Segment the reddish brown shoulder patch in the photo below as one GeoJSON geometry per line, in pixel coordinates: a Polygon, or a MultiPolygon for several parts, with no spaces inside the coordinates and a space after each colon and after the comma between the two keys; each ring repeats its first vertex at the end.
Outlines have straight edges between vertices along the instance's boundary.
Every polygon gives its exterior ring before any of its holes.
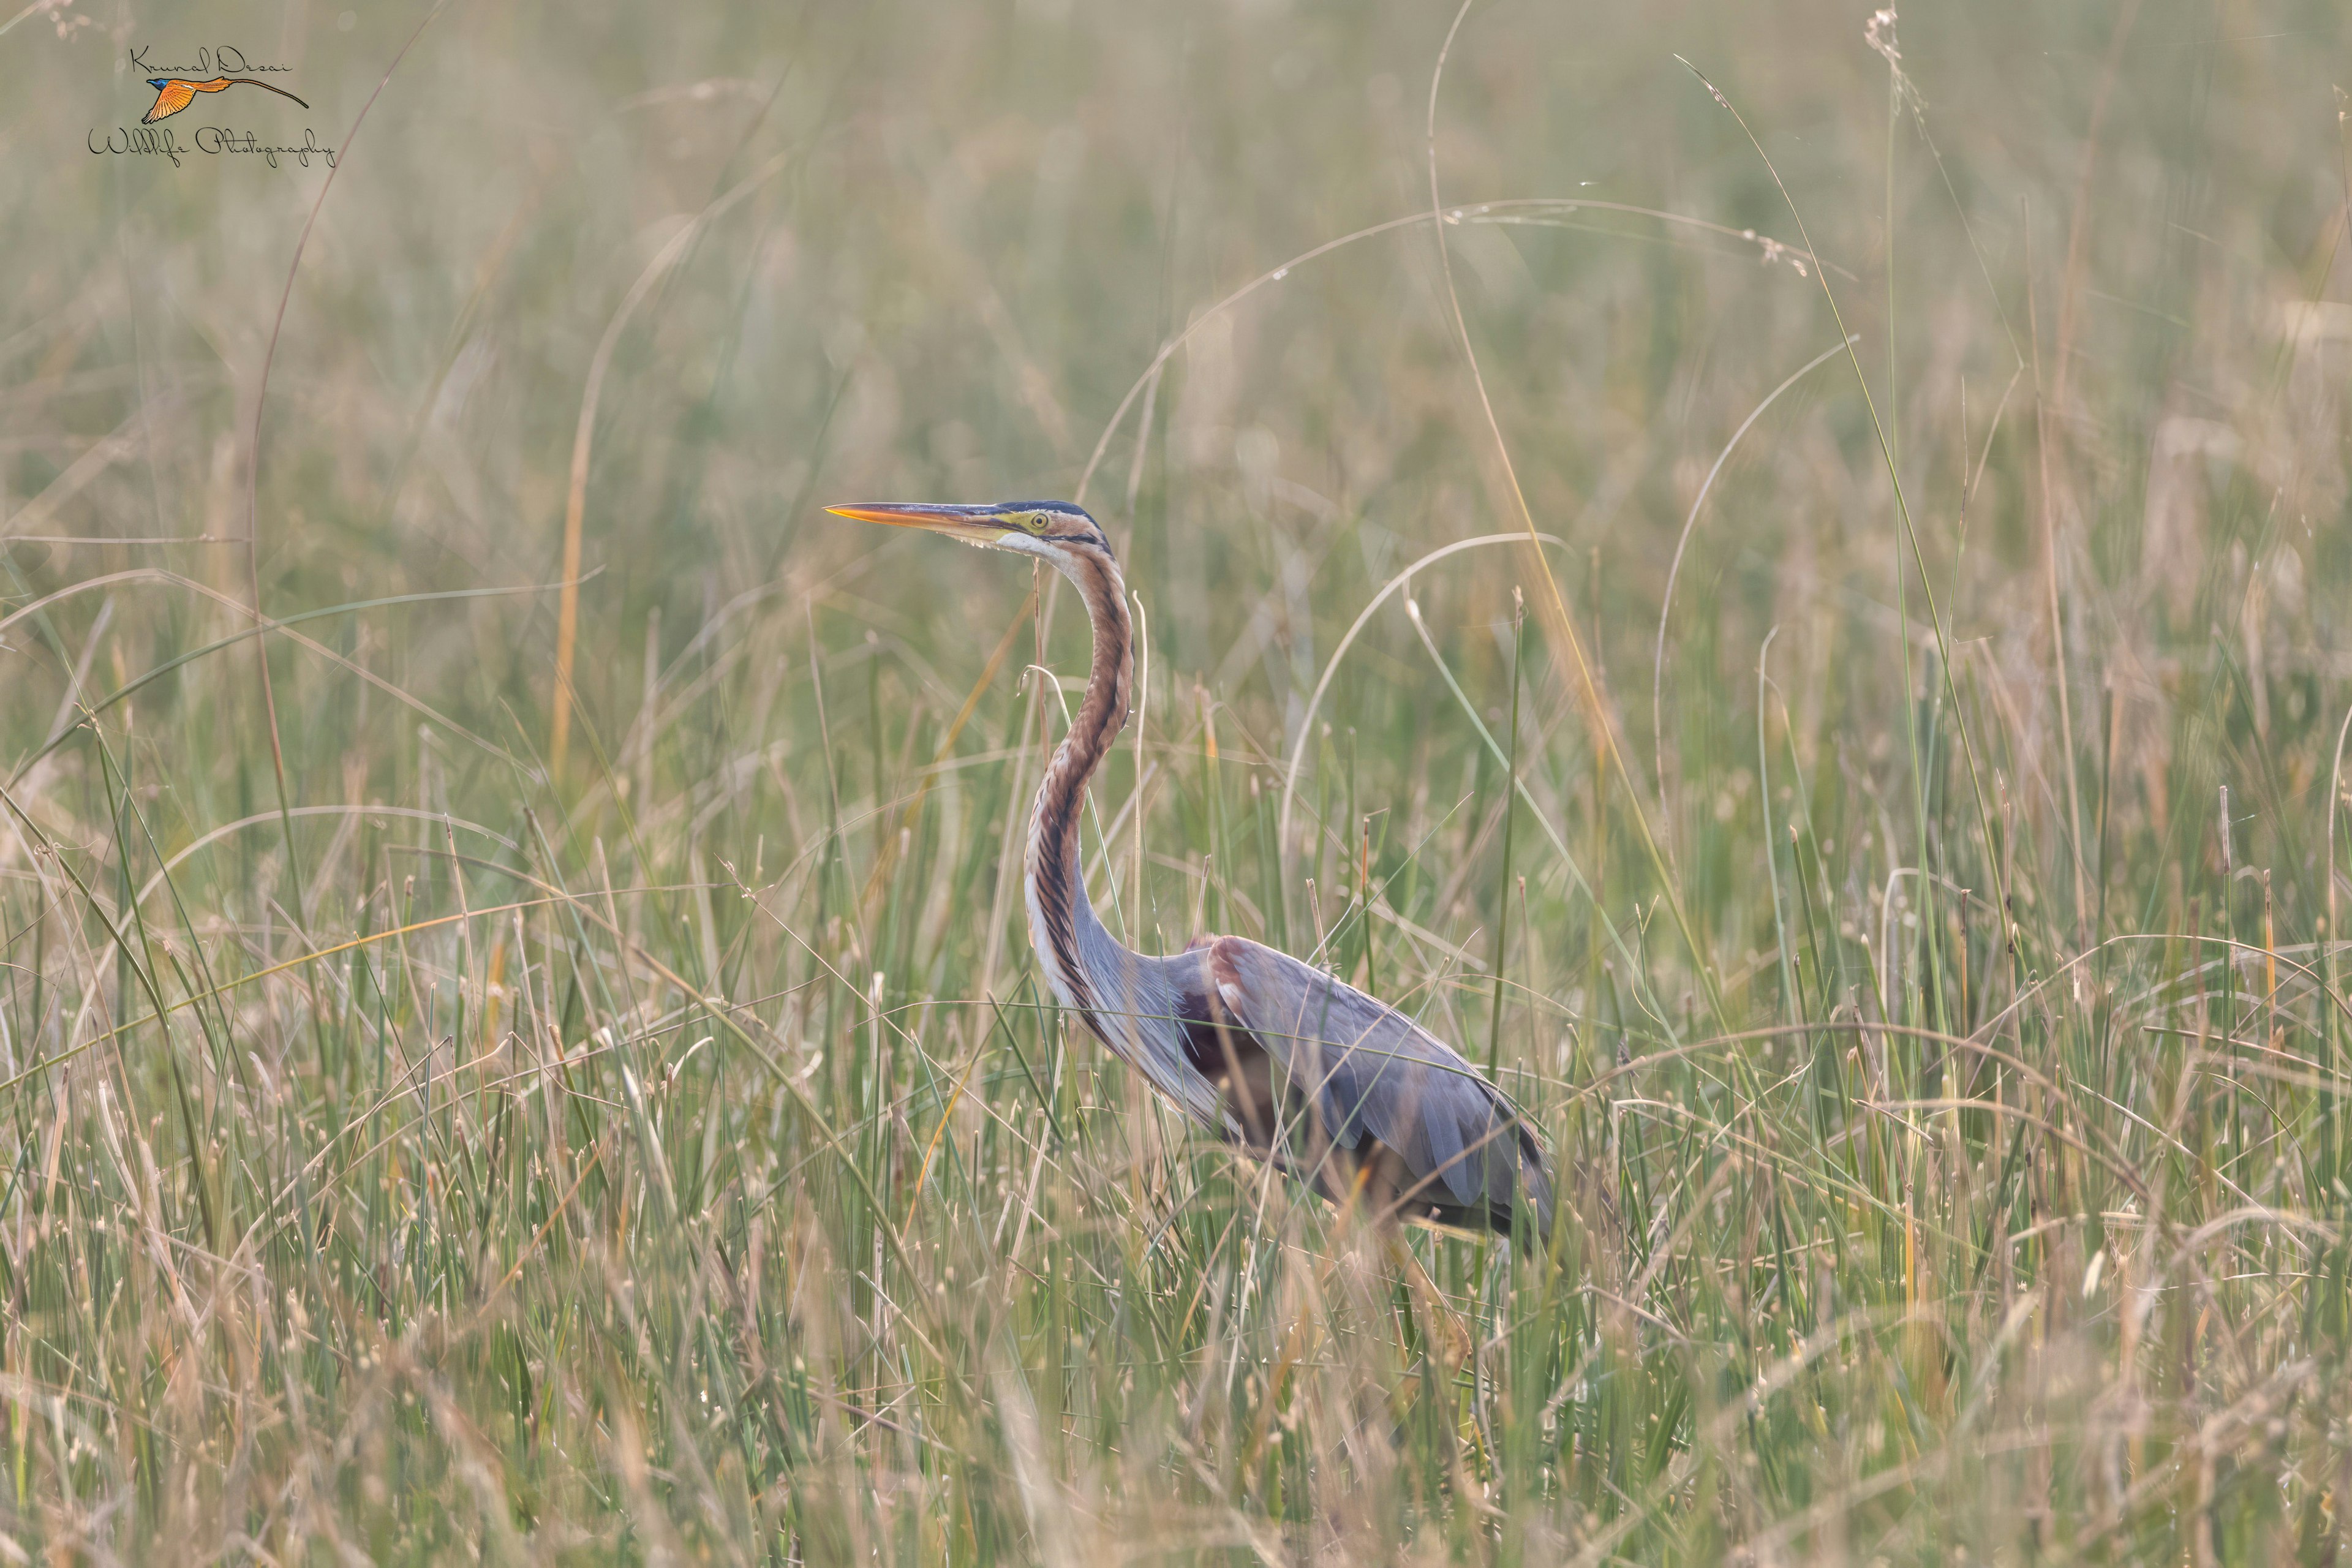
{"type": "Polygon", "coordinates": [[[1206,939],[1207,955],[1210,976],[1219,995],[1230,1011],[1246,1019],[1245,999],[1248,994],[1243,973],[1243,964],[1248,955],[1248,945],[1244,939],[1226,935],[1206,939]]]}

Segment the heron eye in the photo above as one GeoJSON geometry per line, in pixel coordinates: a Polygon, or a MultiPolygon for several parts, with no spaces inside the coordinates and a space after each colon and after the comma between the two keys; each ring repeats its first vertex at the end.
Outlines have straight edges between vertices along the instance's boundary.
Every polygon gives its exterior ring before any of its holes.
{"type": "Polygon", "coordinates": [[[1029,514],[1025,525],[1031,533],[1041,535],[1046,531],[1050,521],[1047,514],[1040,512],[1029,514]]]}

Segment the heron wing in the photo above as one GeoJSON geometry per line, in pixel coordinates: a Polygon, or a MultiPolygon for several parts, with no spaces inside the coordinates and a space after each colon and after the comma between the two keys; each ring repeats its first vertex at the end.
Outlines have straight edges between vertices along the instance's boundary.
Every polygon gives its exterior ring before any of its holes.
{"type": "Polygon", "coordinates": [[[1523,1186],[1542,1230],[1549,1230],[1553,1202],[1539,1145],[1507,1103],[1460,1055],[1401,1012],[1288,955],[1240,937],[1221,937],[1207,945],[1208,971],[1223,1005],[1282,1068],[1293,1092],[1319,1120],[1319,1134],[1343,1149],[1355,1150],[1368,1134],[1401,1159],[1423,1192],[1465,1210],[1507,1208],[1523,1186]]]}
{"type": "Polygon", "coordinates": [[[151,124],[179,112],[191,103],[196,89],[194,83],[172,79],[160,89],[154,103],[142,118],[142,124],[151,124]]]}

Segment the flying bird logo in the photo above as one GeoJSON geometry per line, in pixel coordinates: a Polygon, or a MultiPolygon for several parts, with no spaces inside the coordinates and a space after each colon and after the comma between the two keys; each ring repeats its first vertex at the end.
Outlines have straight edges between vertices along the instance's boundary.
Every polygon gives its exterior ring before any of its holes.
{"type": "Polygon", "coordinates": [[[257,86],[289,98],[308,109],[307,101],[286,90],[255,78],[224,76],[203,81],[176,78],[149,79],[149,85],[157,89],[158,98],[142,120],[142,124],[152,124],[178,113],[189,106],[196,93],[218,93],[236,84],[257,86]]]}

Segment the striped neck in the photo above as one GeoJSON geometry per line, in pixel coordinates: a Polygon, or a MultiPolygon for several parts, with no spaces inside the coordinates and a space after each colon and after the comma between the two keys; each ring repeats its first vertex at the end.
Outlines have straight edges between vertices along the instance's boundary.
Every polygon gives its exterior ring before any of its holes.
{"type": "Polygon", "coordinates": [[[1087,963],[1087,953],[1108,954],[1118,946],[1099,924],[1084,888],[1079,826],[1087,784],[1124,726],[1129,709],[1134,665],[1131,632],[1121,574],[1112,555],[1093,546],[1063,544],[1044,553],[1077,590],[1088,614],[1092,633],[1091,667],[1085,695],[1066,735],[1046,768],[1035,801],[1025,855],[1024,885],[1032,939],[1054,991],[1065,1005],[1082,1012],[1096,1034],[1118,1050],[1130,1030],[1109,1026],[1105,1015],[1130,1011],[1114,974],[1087,963]]]}

